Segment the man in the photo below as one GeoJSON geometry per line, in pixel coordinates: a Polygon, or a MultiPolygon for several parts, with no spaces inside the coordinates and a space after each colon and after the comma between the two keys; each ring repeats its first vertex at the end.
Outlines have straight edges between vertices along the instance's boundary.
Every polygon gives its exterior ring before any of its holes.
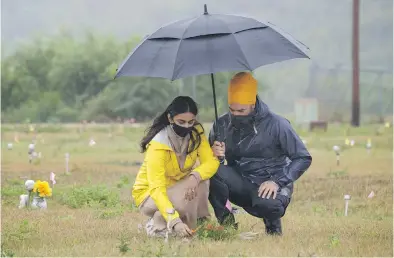
{"type": "Polygon", "coordinates": [[[282,230],[280,218],[284,215],[293,191],[293,182],[299,178],[311,165],[312,158],[303,143],[290,124],[288,120],[270,111],[265,103],[263,103],[257,95],[257,82],[250,73],[240,72],[231,79],[228,90],[229,113],[221,116],[210,132],[210,143],[216,157],[225,157],[227,164],[222,164],[215,175],[211,179],[209,200],[214,209],[215,215],[221,225],[229,225],[238,228],[233,215],[226,206],[227,200],[241,207],[247,212],[255,217],[262,218],[265,224],[267,234],[282,234],[282,230]]]}

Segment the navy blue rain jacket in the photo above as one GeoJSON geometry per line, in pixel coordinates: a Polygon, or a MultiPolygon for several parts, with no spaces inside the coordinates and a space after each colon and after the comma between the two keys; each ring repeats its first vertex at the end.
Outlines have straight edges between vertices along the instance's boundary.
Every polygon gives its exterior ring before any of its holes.
{"type": "Polygon", "coordinates": [[[288,120],[270,111],[267,105],[257,98],[252,124],[244,128],[238,129],[232,125],[230,113],[223,115],[219,118],[218,123],[215,122],[210,133],[209,138],[212,147],[214,140],[225,142],[226,150],[225,155],[229,166],[234,166],[242,175],[258,185],[266,181],[271,180],[275,182],[281,187],[287,186],[293,189],[293,182],[299,178],[311,165],[312,158],[304,144],[293,128],[288,120]],[[219,140],[215,135],[213,128],[219,130],[219,140]]]}

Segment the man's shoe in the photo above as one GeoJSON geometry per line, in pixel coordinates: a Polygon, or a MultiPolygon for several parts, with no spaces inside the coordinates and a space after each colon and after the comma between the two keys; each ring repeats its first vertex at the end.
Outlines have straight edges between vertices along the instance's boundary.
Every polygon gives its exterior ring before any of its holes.
{"type": "Polygon", "coordinates": [[[218,220],[219,224],[225,227],[231,227],[236,230],[238,229],[238,224],[239,223],[235,222],[235,219],[234,214],[230,213],[227,216],[221,220],[218,220]]]}
{"type": "Polygon", "coordinates": [[[266,227],[266,233],[269,235],[275,235],[279,236],[283,234],[282,233],[281,219],[271,220],[263,219],[264,222],[266,227]]]}

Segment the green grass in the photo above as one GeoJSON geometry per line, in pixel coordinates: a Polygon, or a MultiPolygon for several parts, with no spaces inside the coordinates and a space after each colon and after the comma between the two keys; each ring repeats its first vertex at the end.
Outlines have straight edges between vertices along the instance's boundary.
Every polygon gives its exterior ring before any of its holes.
{"type": "MultiPolygon", "coordinates": [[[[139,150],[138,141],[142,138],[143,128],[114,125],[89,125],[84,132],[79,133],[79,125],[37,125],[36,135],[29,133],[25,125],[2,125],[2,197],[2,256],[221,256],[237,257],[246,256],[393,256],[393,166],[392,129],[376,130],[381,126],[373,125],[357,128],[330,125],[328,132],[309,132],[296,128],[300,135],[306,141],[313,158],[312,167],[296,182],[293,198],[283,219],[284,234],[280,239],[264,236],[264,225],[262,221],[247,214],[242,213],[235,215],[240,227],[239,232],[220,232],[212,236],[201,231],[189,243],[173,238],[167,244],[161,239],[148,239],[143,229],[146,219],[132,203],[131,188],[143,157],[139,150]],[[51,171],[55,172],[57,183],[53,190],[53,197],[48,199],[48,211],[18,209],[19,195],[25,193],[24,184],[25,178],[48,180],[51,171]],[[28,164],[27,147],[34,136],[37,141],[36,150],[42,152],[42,161],[32,164],[28,164]],[[250,231],[260,233],[253,240],[242,240],[237,234],[250,231]],[[351,195],[348,217],[344,216],[344,202],[343,197],[346,193],[351,195]],[[337,167],[335,153],[331,148],[335,145],[341,146],[341,163],[337,167]],[[69,174],[65,174],[65,155],[70,152],[69,174]],[[369,137],[373,146],[370,154],[366,152],[365,145],[369,137]],[[357,143],[352,147],[345,147],[346,136],[357,143]],[[98,143],[92,147],[88,145],[91,136],[98,143]],[[14,143],[13,150],[7,150],[8,141],[14,143]],[[366,198],[371,191],[375,191],[375,198],[366,198]],[[19,142],[14,141],[14,134],[18,134],[19,142]],[[112,136],[108,135],[111,128],[112,136]]],[[[210,124],[204,127],[209,132],[210,124]]],[[[212,224],[216,223],[212,217],[212,224]]]]}

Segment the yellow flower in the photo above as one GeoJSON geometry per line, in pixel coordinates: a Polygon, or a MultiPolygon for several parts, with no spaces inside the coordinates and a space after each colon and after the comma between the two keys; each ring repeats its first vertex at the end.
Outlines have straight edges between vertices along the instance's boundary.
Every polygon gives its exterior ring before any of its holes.
{"type": "Polygon", "coordinates": [[[34,186],[33,191],[34,192],[39,193],[37,194],[41,197],[48,197],[52,195],[52,190],[49,186],[48,182],[47,181],[43,181],[37,180],[34,186]]]}

